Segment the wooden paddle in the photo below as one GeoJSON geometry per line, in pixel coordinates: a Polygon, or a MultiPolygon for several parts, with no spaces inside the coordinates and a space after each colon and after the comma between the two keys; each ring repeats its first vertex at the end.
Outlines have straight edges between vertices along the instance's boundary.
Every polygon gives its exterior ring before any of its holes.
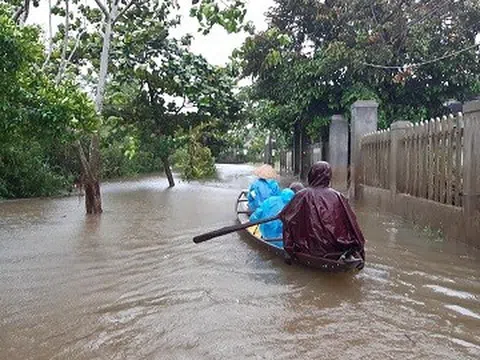
{"type": "Polygon", "coordinates": [[[224,227],[210,232],[199,235],[193,238],[194,243],[199,243],[207,241],[213,238],[225,235],[234,232],[245,229],[249,227],[265,223],[279,219],[279,215],[272,217],[256,221],[253,221],[242,224],[231,226],[224,227]]]}

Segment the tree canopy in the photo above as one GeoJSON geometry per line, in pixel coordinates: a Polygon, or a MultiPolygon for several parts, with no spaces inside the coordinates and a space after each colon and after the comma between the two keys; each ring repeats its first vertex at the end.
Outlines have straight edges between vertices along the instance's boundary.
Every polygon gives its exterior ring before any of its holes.
{"type": "Polygon", "coordinates": [[[478,90],[480,67],[479,54],[475,38],[480,31],[480,5],[477,1],[381,0],[374,1],[360,0],[276,0],[275,5],[268,14],[269,28],[247,39],[242,47],[234,54],[243,71],[243,75],[255,78],[252,92],[254,99],[270,101],[280,114],[270,125],[283,129],[299,120],[323,125],[333,113],[345,113],[356,99],[375,99],[380,102],[382,127],[399,119],[416,121],[427,117],[441,115],[445,110],[443,106],[445,101],[452,99],[463,101],[478,90]]]}
{"type": "Polygon", "coordinates": [[[39,31],[36,27],[26,26],[18,27],[12,18],[12,9],[0,5],[0,144],[0,197],[48,195],[55,193],[54,187],[59,186],[66,180],[61,175],[51,171],[51,165],[41,153],[47,153],[53,143],[66,144],[96,130],[99,124],[99,118],[89,97],[73,83],[68,81],[58,86],[49,76],[39,71],[45,59],[43,44],[39,40],[39,31]],[[55,186],[49,186],[49,182],[53,182],[55,186]]]}
{"type": "MultiPolygon", "coordinates": [[[[445,102],[452,99],[463,101],[472,96],[480,89],[480,64],[478,45],[475,41],[480,31],[480,4],[472,0],[401,0],[277,0],[267,15],[268,29],[253,34],[253,26],[245,21],[246,8],[243,0],[192,0],[189,14],[197,19],[200,32],[206,34],[217,24],[229,32],[247,31],[252,34],[232,56],[232,63],[224,67],[212,66],[203,57],[190,52],[191,34],[177,40],[170,35],[181,20],[175,12],[179,4],[174,0],[144,0],[96,1],[62,0],[49,3],[49,18],[56,14],[63,20],[55,35],[49,30],[44,45],[38,27],[24,26],[33,6],[39,5],[39,1],[1,1],[0,12],[0,139],[5,146],[0,155],[0,162],[14,164],[15,157],[39,159],[34,167],[45,166],[82,179],[96,204],[87,211],[101,212],[99,181],[102,175],[119,176],[137,171],[166,170],[173,185],[170,169],[171,156],[180,149],[180,155],[202,153],[202,161],[210,167],[212,154],[241,153],[240,146],[251,148],[251,157],[258,157],[267,133],[288,138],[294,128],[313,137],[326,136],[326,126],[332,114],[347,113],[351,104],[358,99],[376,99],[380,104],[381,126],[385,127],[395,120],[417,120],[443,114],[445,102]],[[239,75],[253,79],[253,84],[236,94],[235,85],[239,75]],[[36,153],[33,157],[17,151],[22,143],[32,143],[36,153]],[[248,136],[251,123],[256,125],[255,134],[248,136]]],[[[196,171],[188,175],[202,174],[210,171],[196,171]]],[[[5,175],[0,175],[5,190],[5,175]]]]}
{"type": "MultiPolygon", "coordinates": [[[[124,164],[129,169],[158,170],[160,158],[166,170],[171,176],[169,158],[182,142],[188,143],[188,136],[176,136],[191,129],[202,129],[202,136],[193,133],[196,146],[204,146],[215,141],[215,136],[233,123],[240,106],[233,93],[234,79],[229,68],[221,68],[210,65],[204,58],[189,52],[191,35],[177,40],[170,36],[171,29],[179,24],[180,20],[173,12],[178,6],[177,1],[164,0],[99,1],[85,3],[77,0],[61,0],[49,3],[49,19],[54,15],[64,18],[54,37],[50,28],[44,47],[38,27],[24,26],[32,6],[38,5],[37,1],[8,1],[8,5],[2,5],[1,64],[1,107],[6,110],[0,116],[1,136],[5,144],[16,136],[23,141],[35,140],[44,144],[37,148],[39,163],[63,170],[64,166],[85,185],[87,212],[102,212],[99,182],[101,174],[122,175],[117,164],[124,164]],[[77,149],[78,160],[71,161],[72,149],[77,149]],[[100,159],[102,154],[104,162],[103,170],[100,159]],[[136,166],[135,161],[143,163],[136,166]]],[[[192,2],[191,15],[197,18],[202,32],[207,34],[216,23],[230,32],[248,29],[249,25],[244,23],[245,10],[243,0],[225,1],[202,0],[192,2]]],[[[2,153],[0,160],[14,163],[12,153],[2,153]]],[[[35,194],[20,192],[11,196],[31,196],[35,194]]]]}

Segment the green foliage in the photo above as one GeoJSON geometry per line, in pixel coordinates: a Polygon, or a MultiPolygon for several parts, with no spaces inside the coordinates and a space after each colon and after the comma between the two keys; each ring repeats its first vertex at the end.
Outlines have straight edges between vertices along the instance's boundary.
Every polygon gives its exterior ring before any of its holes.
{"type": "MultiPolygon", "coordinates": [[[[143,173],[148,173],[157,172],[163,170],[161,159],[164,155],[166,150],[165,146],[170,148],[170,144],[165,145],[164,141],[153,139],[141,139],[141,133],[134,124],[129,123],[120,117],[111,116],[106,118],[102,127],[101,136],[102,144],[101,148],[102,164],[102,178],[107,179],[134,176],[143,173]]],[[[118,97],[116,101],[122,101],[118,97]]]]}
{"type": "Polygon", "coordinates": [[[161,163],[160,158],[155,156],[155,154],[142,150],[136,151],[134,155],[130,156],[126,156],[120,144],[114,142],[105,147],[101,150],[102,160],[102,178],[107,179],[133,176],[144,173],[149,173],[158,172],[163,170],[161,163]]]}
{"type": "Polygon", "coordinates": [[[340,104],[342,107],[347,109],[351,107],[355,101],[360,100],[376,100],[381,106],[381,99],[375,91],[371,89],[360,83],[356,83],[351,86],[343,92],[340,104]]]}
{"type": "Polygon", "coordinates": [[[208,34],[213,26],[217,24],[221,26],[230,33],[235,33],[243,30],[248,32],[252,31],[252,23],[243,24],[246,13],[245,2],[244,0],[225,0],[218,3],[214,0],[192,0],[192,7],[190,13],[191,17],[196,17],[200,26],[199,32],[200,31],[204,34],[208,34]]]}
{"type": "Polygon", "coordinates": [[[85,93],[81,92],[73,83],[69,82],[58,86],[44,74],[39,71],[40,65],[44,59],[38,32],[36,28],[27,26],[21,27],[15,25],[6,12],[0,8],[0,128],[0,141],[7,142],[17,136],[26,136],[33,134],[39,138],[54,137],[58,140],[67,142],[73,140],[78,133],[94,131],[98,124],[98,118],[95,113],[93,105],[85,93]]]}
{"type": "Polygon", "coordinates": [[[263,161],[263,154],[268,133],[266,129],[260,126],[246,125],[239,123],[232,129],[222,136],[225,141],[224,148],[217,158],[222,162],[250,162],[255,163],[263,161]]]}
{"type": "MultiPolygon", "coordinates": [[[[163,10],[152,6],[142,12],[142,18],[118,26],[118,36],[122,41],[122,53],[128,48],[128,61],[123,61],[119,58],[111,64],[115,69],[107,95],[103,115],[120,119],[116,128],[127,128],[134,132],[140,149],[147,148],[163,160],[168,159],[180,148],[184,146],[177,135],[178,131],[196,127],[204,122],[208,122],[210,127],[208,132],[203,132],[199,141],[202,146],[214,146],[220,143],[219,133],[226,131],[237,118],[241,105],[233,93],[234,79],[230,69],[212,66],[202,57],[194,54],[188,50],[189,39],[175,40],[167,37],[166,25],[155,20],[164,16],[163,10]],[[163,61],[152,61],[153,57],[163,61]],[[147,28],[144,24],[152,25],[147,28]]],[[[202,169],[194,172],[193,177],[201,177],[209,175],[208,170],[205,175],[202,169]]],[[[206,162],[212,155],[204,153],[206,162]]],[[[209,168],[208,164],[199,166],[209,168]]],[[[179,160],[183,165],[186,161],[179,160]]],[[[178,156],[173,159],[182,159],[178,156]]]]}
{"type": "Polygon", "coordinates": [[[201,141],[202,133],[207,125],[203,124],[191,129],[187,134],[180,132],[177,136],[182,139],[184,145],[175,152],[174,161],[181,173],[183,179],[187,181],[212,177],[216,174],[215,160],[212,155],[210,149],[202,144],[201,141]]]}
{"type": "Polygon", "coordinates": [[[18,143],[7,147],[3,146],[0,150],[0,198],[36,197],[58,195],[71,188],[73,177],[63,175],[59,169],[52,166],[51,161],[45,157],[45,150],[39,143],[31,142],[27,143],[18,143]]]}
{"type": "Polygon", "coordinates": [[[70,143],[84,134],[94,131],[100,122],[89,99],[74,83],[67,81],[59,85],[39,70],[44,60],[43,47],[40,42],[38,29],[30,26],[19,26],[14,23],[8,9],[0,6],[0,141],[2,145],[0,151],[0,196],[9,198],[53,195],[70,188],[71,182],[77,171],[76,165],[66,161],[61,155],[69,152],[70,143]]]}
{"type": "Polygon", "coordinates": [[[312,142],[314,142],[319,139],[318,138],[319,136],[325,128],[330,122],[330,118],[329,117],[315,116],[306,126],[307,135],[309,136],[312,142]]]}
{"type": "Polygon", "coordinates": [[[478,92],[480,76],[479,49],[457,52],[472,46],[476,35],[480,32],[480,4],[476,2],[434,2],[425,0],[389,1],[351,0],[329,1],[275,0],[275,5],[268,14],[269,28],[247,39],[241,49],[235,52],[235,63],[240,64],[244,76],[253,76],[255,81],[248,98],[254,102],[266,101],[283,116],[272,116],[268,121],[270,129],[279,129],[286,134],[290,133],[294,123],[309,124],[310,132],[317,131],[332,114],[348,114],[352,103],[359,99],[376,99],[380,104],[380,127],[386,127],[395,120],[410,120],[414,121],[443,114],[446,110],[443,104],[450,99],[463,101],[478,92]],[[371,66],[369,64],[387,65],[387,68],[371,66]]]}
{"type": "Polygon", "coordinates": [[[249,143],[247,147],[247,151],[246,158],[248,162],[252,162],[254,163],[259,162],[263,162],[262,154],[265,149],[265,143],[267,135],[265,132],[255,131],[253,136],[251,138],[249,143]]]}
{"type": "Polygon", "coordinates": [[[249,124],[254,124],[256,128],[260,129],[264,132],[270,130],[278,130],[286,134],[290,133],[293,125],[296,120],[295,110],[288,104],[284,105],[278,104],[271,100],[263,98],[259,98],[256,86],[243,88],[241,92],[238,95],[239,100],[242,102],[243,110],[240,114],[239,124],[244,127],[249,124]]]}
{"type": "MultiPolygon", "coordinates": [[[[179,18],[170,15],[175,2],[155,0],[135,2],[128,9],[124,1],[118,2],[121,16],[115,19],[111,38],[110,59],[108,63],[109,84],[103,122],[98,116],[90,99],[80,88],[97,88],[105,18],[96,4],[72,0],[68,9],[67,2],[57,2],[52,10],[52,14],[65,18],[53,39],[53,50],[46,58],[37,27],[16,25],[12,10],[0,4],[0,143],[8,148],[18,143],[36,143],[34,155],[29,149],[4,152],[1,159],[6,164],[17,164],[18,172],[14,177],[2,172],[0,179],[1,193],[16,196],[33,196],[28,185],[22,185],[14,190],[12,181],[20,176],[26,180],[45,175],[39,183],[49,189],[47,182],[64,189],[80,173],[80,166],[71,143],[79,139],[85,148],[90,134],[99,132],[101,140],[101,151],[104,164],[102,175],[107,178],[161,170],[162,162],[171,157],[182,144],[174,136],[178,130],[194,127],[206,121],[216,123],[209,133],[203,133],[201,139],[187,142],[186,148],[198,150],[200,167],[190,176],[199,177],[212,175],[213,157],[205,145],[220,144],[221,134],[236,120],[241,105],[233,94],[235,69],[211,66],[205,59],[190,52],[188,48],[191,40],[189,36],[176,40],[169,36],[169,30],[179,24],[179,18]]],[[[207,33],[216,23],[230,32],[252,29],[250,24],[244,24],[245,6],[242,0],[216,2],[212,0],[200,0],[193,3],[192,15],[197,17],[203,30],[207,33]]],[[[114,3],[102,1],[109,10],[114,3]]],[[[20,0],[14,6],[23,5],[20,0]]]]}

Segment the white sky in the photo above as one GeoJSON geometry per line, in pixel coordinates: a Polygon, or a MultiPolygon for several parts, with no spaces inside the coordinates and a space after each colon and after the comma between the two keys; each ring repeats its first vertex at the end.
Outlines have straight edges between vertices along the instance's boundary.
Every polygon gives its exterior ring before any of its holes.
{"type": "MultiPolygon", "coordinates": [[[[198,24],[197,20],[189,16],[189,11],[192,0],[178,0],[181,7],[180,14],[182,17],[182,24],[172,31],[172,36],[179,37],[189,33],[195,36],[191,47],[192,52],[203,55],[210,63],[217,65],[224,65],[234,49],[241,46],[247,35],[246,33],[232,34],[228,34],[224,29],[219,26],[215,26],[212,30],[209,35],[205,36],[197,33],[198,24]]],[[[247,0],[247,11],[246,20],[253,22],[258,31],[265,30],[267,26],[266,20],[264,14],[269,8],[274,5],[274,0],[247,0]]],[[[27,23],[34,23],[40,25],[47,34],[48,30],[48,1],[40,1],[40,8],[34,8],[29,17],[27,23]]],[[[56,26],[62,19],[58,17],[53,17],[53,22],[54,32],[56,26]]],[[[476,37],[475,41],[476,45],[480,43],[480,32],[476,37]]],[[[86,3],[94,4],[94,0],[82,0],[86,3]]],[[[56,1],[51,0],[52,4],[56,1]]]]}
{"type": "MultiPolygon", "coordinates": [[[[203,55],[210,63],[217,65],[224,65],[234,49],[241,46],[247,35],[246,33],[232,34],[228,34],[224,29],[219,26],[215,26],[207,37],[197,33],[198,25],[197,20],[189,16],[189,12],[192,0],[178,0],[181,7],[180,14],[182,17],[182,22],[177,28],[172,31],[172,36],[179,37],[189,33],[195,36],[191,47],[192,52],[203,55]]],[[[253,22],[257,30],[266,30],[267,24],[264,15],[268,8],[274,4],[274,0],[247,0],[247,9],[246,20],[253,22]]],[[[40,25],[47,34],[48,30],[48,1],[40,1],[40,6],[32,11],[27,23],[34,23],[40,25]]],[[[54,16],[53,21],[54,29],[62,19],[54,16]]],[[[83,0],[86,2],[94,4],[93,0],[83,0]]],[[[55,0],[51,1],[55,4],[55,0]]]]}
{"type": "MultiPolygon", "coordinates": [[[[224,29],[219,26],[215,26],[212,30],[210,34],[206,36],[196,33],[198,27],[198,23],[196,19],[189,17],[189,11],[191,0],[179,0],[181,8],[182,24],[176,29],[171,34],[176,37],[188,33],[195,34],[195,39],[192,44],[191,48],[192,52],[203,55],[210,63],[218,65],[223,65],[227,62],[229,57],[234,49],[241,46],[247,35],[246,33],[232,34],[228,34],[224,29]]],[[[246,20],[254,23],[257,31],[266,30],[267,26],[266,20],[264,15],[268,8],[274,4],[273,0],[248,0],[247,9],[246,20]]]]}

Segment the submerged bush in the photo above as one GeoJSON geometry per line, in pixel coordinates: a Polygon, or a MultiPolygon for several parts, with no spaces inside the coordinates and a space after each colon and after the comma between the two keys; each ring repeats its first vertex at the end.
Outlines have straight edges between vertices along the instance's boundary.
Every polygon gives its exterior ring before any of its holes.
{"type": "Polygon", "coordinates": [[[214,177],[216,173],[215,162],[214,158],[212,157],[210,149],[201,145],[199,147],[195,147],[197,151],[193,152],[189,151],[189,146],[185,146],[175,152],[174,159],[175,167],[179,170],[183,179],[188,181],[198,179],[214,177]]]}
{"type": "Polygon", "coordinates": [[[37,197],[57,195],[65,192],[71,188],[73,177],[66,176],[57,168],[51,164],[46,156],[43,148],[38,143],[30,143],[28,146],[20,144],[6,148],[0,149],[0,198],[14,198],[37,197]]]}
{"type": "Polygon", "coordinates": [[[161,160],[152,153],[147,151],[138,151],[132,156],[126,156],[123,149],[118,146],[113,145],[102,149],[102,179],[109,179],[137,175],[143,173],[148,173],[162,171],[163,169],[161,160]]]}
{"type": "Polygon", "coordinates": [[[184,138],[185,143],[181,148],[177,150],[174,156],[174,162],[175,166],[181,173],[182,178],[188,181],[197,179],[201,179],[213,177],[216,175],[215,159],[212,155],[211,151],[207,146],[202,145],[200,141],[202,125],[191,130],[184,138]]]}

